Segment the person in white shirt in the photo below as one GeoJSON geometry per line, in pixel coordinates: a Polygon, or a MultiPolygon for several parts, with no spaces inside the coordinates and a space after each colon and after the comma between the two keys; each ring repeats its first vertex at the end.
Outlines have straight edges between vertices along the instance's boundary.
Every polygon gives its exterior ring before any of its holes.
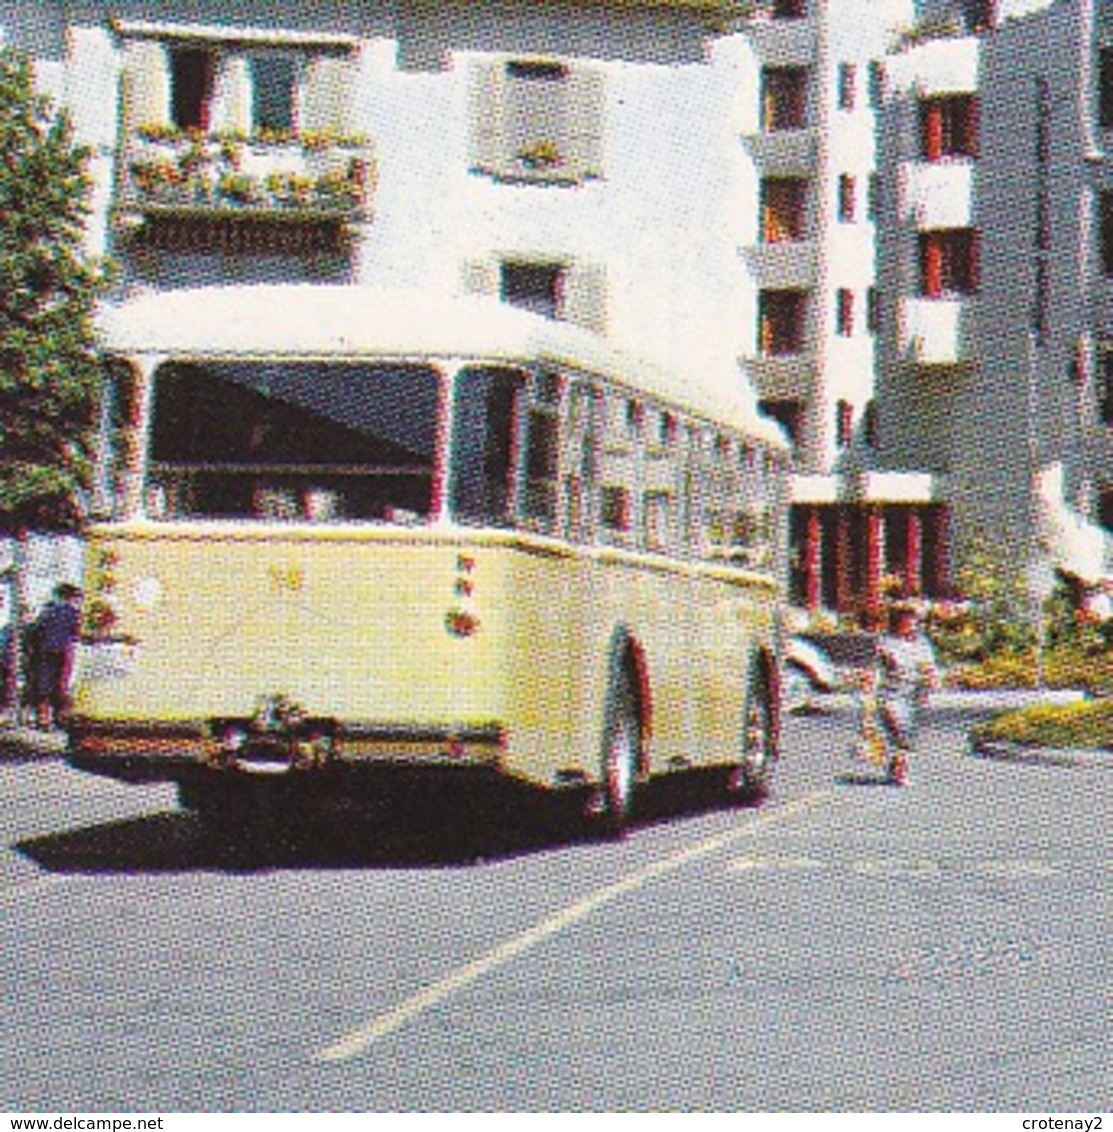
{"type": "Polygon", "coordinates": [[[889,610],[889,629],[878,639],[874,674],[879,722],[892,753],[889,763],[889,775],[894,784],[903,785],[907,778],[909,755],[915,750],[918,716],[929,695],[940,684],[934,647],[921,630],[918,607],[909,603],[896,603],[889,610]]]}

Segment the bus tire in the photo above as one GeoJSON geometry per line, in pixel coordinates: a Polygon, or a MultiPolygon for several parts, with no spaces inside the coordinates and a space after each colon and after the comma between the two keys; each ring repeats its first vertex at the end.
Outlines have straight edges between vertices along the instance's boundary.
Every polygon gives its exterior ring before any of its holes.
{"type": "Polygon", "coordinates": [[[607,711],[603,754],[601,823],[603,831],[607,836],[622,837],[634,811],[635,787],[639,772],[641,723],[634,691],[627,676],[621,674],[614,685],[607,711]]]}
{"type": "Polygon", "coordinates": [[[741,762],[739,767],[742,791],[748,799],[759,799],[766,796],[777,755],[777,717],[771,670],[768,665],[760,659],[754,666],[750,680],[743,722],[741,762]]]}

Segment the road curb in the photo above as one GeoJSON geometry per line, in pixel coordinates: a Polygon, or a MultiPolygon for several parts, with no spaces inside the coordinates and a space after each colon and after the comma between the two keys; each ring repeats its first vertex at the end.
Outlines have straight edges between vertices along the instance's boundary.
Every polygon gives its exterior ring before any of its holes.
{"type": "Polygon", "coordinates": [[[26,727],[0,724],[0,761],[28,761],[36,759],[58,759],[65,753],[67,744],[67,735],[57,732],[42,732],[26,727]]]}
{"type": "Polygon", "coordinates": [[[1057,748],[1035,747],[1009,742],[970,739],[969,754],[974,757],[1020,765],[1029,765],[1064,768],[1113,769],[1113,754],[1107,751],[1076,748],[1057,748]]]}

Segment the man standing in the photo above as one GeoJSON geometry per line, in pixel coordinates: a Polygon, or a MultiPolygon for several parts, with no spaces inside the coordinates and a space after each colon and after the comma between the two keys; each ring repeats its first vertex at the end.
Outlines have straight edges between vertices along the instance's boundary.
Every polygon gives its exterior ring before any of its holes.
{"type": "Polygon", "coordinates": [[[38,658],[37,689],[38,703],[37,722],[40,729],[49,729],[60,724],[68,711],[69,703],[68,691],[74,653],[80,630],[82,594],[79,588],[68,583],[62,583],[55,588],[53,598],[44,609],[37,622],[38,638],[38,658]]]}

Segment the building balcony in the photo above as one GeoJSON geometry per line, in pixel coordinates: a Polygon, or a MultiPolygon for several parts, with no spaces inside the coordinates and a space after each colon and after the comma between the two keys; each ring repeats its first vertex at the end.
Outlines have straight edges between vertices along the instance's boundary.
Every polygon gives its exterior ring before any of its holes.
{"type": "Polygon", "coordinates": [[[813,18],[790,19],[754,18],[747,24],[746,29],[757,58],[765,66],[805,66],[815,61],[818,42],[818,21],[813,18]]]}
{"type": "Polygon", "coordinates": [[[758,398],[771,400],[792,399],[809,400],[814,393],[817,359],[813,349],[809,346],[799,353],[787,354],[766,354],[756,353],[742,358],[742,363],[752,382],[758,398]]]}
{"type": "Polygon", "coordinates": [[[758,244],[743,248],[741,253],[760,289],[798,289],[809,290],[815,287],[818,278],[819,250],[815,240],[802,240],[758,244]]]}
{"type": "Polygon", "coordinates": [[[899,328],[899,350],[905,360],[924,366],[957,366],[972,360],[970,345],[971,334],[972,300],[968,295],[945,298],[904,298],[900,305],[899,328]]]}
{"type": "Polygon", "coordinates": [[[818,154],[818,131],[813,128],[800,128],[750,134],[745,137],[745,143],[762,176],[806,176],[814,171],[818,154]]]}
{"type": "Polygon", "coordinates": [[[970,159],[957,158],[935,162],[918,161],[903,163],[899,173],[899,213],[902,222],[920,230],[969,228],[974,224],[974,178],[975,162],[970,159]]]}
{"type": "Polygon", "coordinates": [[[362,139],[321,136],[254,138],[150,128],[136,132],[123,149],[118,168],[117,220],[121,228],[134,228],[150,221],[255,222],[341,226],[365,221],[370,216],[376,171],[370,145],[362,139]]]}

